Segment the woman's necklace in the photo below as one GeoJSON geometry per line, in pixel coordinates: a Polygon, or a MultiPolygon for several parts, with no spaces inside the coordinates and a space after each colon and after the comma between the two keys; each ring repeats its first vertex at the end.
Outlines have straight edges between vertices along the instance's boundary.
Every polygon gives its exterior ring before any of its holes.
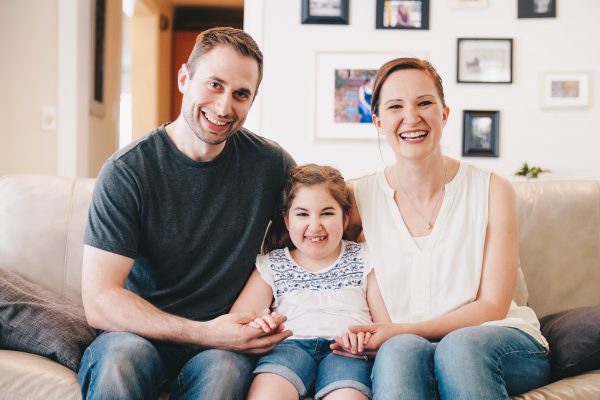
{"type": "Polygon", "coordinates": [[[446,180],[447,168],[447,162],[444,161],[444,172],[440,186],[437,192],[437,199],[429,217],[430,218],[426,218],[416,205],[416,203],[410,195],[402,185],[399,178],[397,174],[396,175],[397,182],[399,187],[405,195],[409,201],[412,207],[417,213],[425,223],[427,226],[427,232],[431,232],[433,225],[433,217],[442,197],[442,191],[446,180]]]}

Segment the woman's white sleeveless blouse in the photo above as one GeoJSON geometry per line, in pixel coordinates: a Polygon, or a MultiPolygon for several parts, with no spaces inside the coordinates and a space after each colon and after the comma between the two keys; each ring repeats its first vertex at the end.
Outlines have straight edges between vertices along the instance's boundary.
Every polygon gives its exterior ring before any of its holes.
{"type": "MultiPolygon", "coordinates": [[[[458,172],[452,181],[445,185],[445,195],[433,229],[420,250],[408,230],[394,200],[394,191],[386,180],[383,170],[353,181],[354,194],[362,222],[363,229],[370,251],[370,257],[384,301],[393,322],[420,322],[446,314],[466,304],[475,300],[480,283],[483,261],[483,253],[488,217],[488,202],[490,173],[461,162],[458,172]]],[[[541,334],[538,320],[533,310],[528,307],[519,307],[512,301],[507,317],[500,321],[493,321],[483,324],[505,326],[517,328],[527,333],[547,348],[547,343],[541,334]]]]}

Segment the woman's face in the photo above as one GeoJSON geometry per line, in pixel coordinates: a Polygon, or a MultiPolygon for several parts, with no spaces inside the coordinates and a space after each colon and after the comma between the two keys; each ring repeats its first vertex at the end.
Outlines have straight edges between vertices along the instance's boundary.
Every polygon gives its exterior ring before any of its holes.
{"type": "Polygon", "coordinates": [[[438,93],[433,78],[425,72],[415,69],[394,71],[386,80],[381,88],[378,114],[373,116],[373,121],[376,126],[385,136],[397,159],[408,159],[421,160],[438,151],[443,127],[445,126],[449,112],[449,108],[444,106],[438,93]]]}

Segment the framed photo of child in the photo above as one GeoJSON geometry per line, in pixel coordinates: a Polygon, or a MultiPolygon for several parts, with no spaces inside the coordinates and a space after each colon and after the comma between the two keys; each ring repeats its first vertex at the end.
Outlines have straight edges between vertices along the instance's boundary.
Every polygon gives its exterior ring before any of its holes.
{"type": "Polygon", "coordinates": [[[429,0],[377,0],[376,9],[376,29],[404,29],[429,30],[429,0]]]}

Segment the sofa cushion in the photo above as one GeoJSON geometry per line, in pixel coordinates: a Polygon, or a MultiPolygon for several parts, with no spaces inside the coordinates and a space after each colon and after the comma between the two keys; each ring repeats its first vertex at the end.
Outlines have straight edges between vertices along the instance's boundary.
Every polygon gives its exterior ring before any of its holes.
{"type": "Polygon", "coordinates": [[[572,376],[595,369],[600,369],[600,305],[596,306],[584,307],[569,310],[546,316],[540,319],[542,333],[549,343],[551,352],[553,377],[557,379],[572,376]]]}
{"type": "Polygon", "coordinates": [[[0,268],[0,348],[22,351],[45,356],[55,360],[73,371],[77,371],[84,350],[96,336],[96,331],[87,324],[82,307],[66,298],[25,280],[15,273],[0,268]]]}

